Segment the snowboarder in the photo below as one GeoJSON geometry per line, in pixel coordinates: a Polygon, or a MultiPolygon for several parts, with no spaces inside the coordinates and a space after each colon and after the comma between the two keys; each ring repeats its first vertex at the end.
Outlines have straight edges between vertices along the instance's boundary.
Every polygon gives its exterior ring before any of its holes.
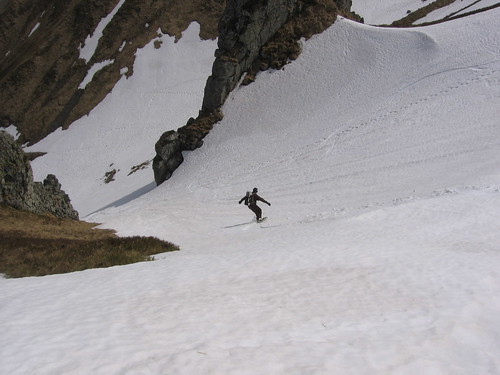
{"type": "Polygon", "coordinates": [[[251,194],[248,191],[246,194],[239,202],[240,205],[243,201],[244,201],[248,208],[254,212],[256,216],[256,218],[258,222],[262,220],[262,210],[261,208],[257,206],[257,201],[261,201],[271,206],[271,204],[257,194],[258,190],[257,188],[254,188],[251,194]]]}

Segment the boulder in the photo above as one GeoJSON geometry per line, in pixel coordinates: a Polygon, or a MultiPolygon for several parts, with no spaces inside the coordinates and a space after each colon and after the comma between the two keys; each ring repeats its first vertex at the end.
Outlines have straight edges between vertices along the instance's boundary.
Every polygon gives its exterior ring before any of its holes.
{"type": "Polygon", "coordinates": [[[28,205],[25,198],[33,196],[34,192],[32,170],[26,156],[20,147],[8,133],[0,130],[0,202],[18,209],[26,209],[28,205]]]}
{"type": "Polygon", "coordinates": [[[51,214],[57,217],[64,218],[78,219],[78,212],[72,207],[68,195],[61,189],[61,185],[54,175],[49,174],[43,182],[34,182],[31,166],[25,154],[21,148],[9,134],[0,130],[0,203],[19,209],[28,211],[39,214],[51,214]]]}
{"type": "Polygon", "coordinates": [[[153,160],[153,168],[155,181],[158,185],[170,178],[172,174],[183,161],[182,146],[178,132],[172,130],[164,133],[156,143],[155,148],[157,154],[153,160]]]}

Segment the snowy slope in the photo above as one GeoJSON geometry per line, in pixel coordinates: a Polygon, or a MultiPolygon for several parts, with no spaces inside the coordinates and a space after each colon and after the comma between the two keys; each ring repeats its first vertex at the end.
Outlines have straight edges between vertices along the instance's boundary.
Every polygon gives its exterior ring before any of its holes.
{"type": "MultiPolygon", "coordinates": [[[[137,148],[125,153],[107,127],[62,132],[38,146],[54,145],[49,155],[35,162],[36,174],[56,173],[79,209],[92,214],[86,218],[118,230],[119,235],[151,234],[180,244],[181,252],[160,255],[155,262],[39,278],[0,281],[0,373],[86,374],[500,374],[500,231],[500,89],[500,10],[426,28],[406,30],[372,28],[341,19],[327,31],[305,43],[302,56],[283,70],[262,74],[254,84],[234,91],[224,107],[225,118],[206,139],[204,147],[186,155],[186,161],[170,180],[153,190],[151,170],[139,172],[133,189],[149,193],[136,197],[124,177],[107,185],[92,184],[59,160],[73,157],[70,150],[97,142],[97,153],[107,149],[108,159],[79,166],[82,176],[100,174],[110,161],[124,166],[148,156],[153,147],[126,126],[120,134],[137,148]],[[252,212],[236,203],[254,185],[273,206],[262,206],[269,219],[263,224],[252,223],[252,212]]],[[[105,103],[96,110],[113,130],[113,117],[122,116],[105,103]]],[[[152,124],[163,123],[165,114],[158,108],[147,113],[152,124]]],[[[166,99],[188,113],[191,107],[173,94],[166,99]]],[[[164,43],[182,53],[183,39],[177,45],[164,43]]],[[[179,81],[199,80],[188,72],[179,81]]],[[[108,101],[120,101],[114,91],[108,101]]],[[[140,90],[139,80],[130,90],[140,90]]]]}
{"type": "Polygon", "coordinates": [[[151,162],[155,154],[154,145],[164,131],[174,129],[184,125],[189,117],[196,117],[203,98],[203,90],[213,62],[216,41],[199,41],[199,24],[194,23],[183,33],[182,42],[174,43],[174,38],[165,35],[152,41],[144,48],[136,53],[136,62],[133,75],[127,79],[125,74],[104,101],[87,116],[77,121],[67,130],[60,129],[28,150],[48,152],[45,157],[37,159],[33,164],[35,180],[43,180],[54,167],[64,172],[56,175],[64,188],[70,195],[73,204],[82,217],[126,195],[137,196],[155,187],[150,165],[131,174],[133,167],[151,162]],[[108,184],[104,183],[106,172],[117,171],[114,181],[108,184]],[[154,43],[161,42],[161,48],[155,48],[154,43]],[[145,186],[144,181],[152,182],[145,186]]]}

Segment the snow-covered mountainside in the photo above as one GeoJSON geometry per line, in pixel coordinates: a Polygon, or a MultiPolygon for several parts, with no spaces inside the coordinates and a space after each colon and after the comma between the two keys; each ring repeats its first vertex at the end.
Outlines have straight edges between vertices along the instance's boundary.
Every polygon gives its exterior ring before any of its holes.
{"type": "Polygon", "coordinates": [[[40,140],[58,128],[67,128],[76,120],[86,115],[106,97],[120,78],[132,76],[136,52],[158,36],[164,34],[180,38],[183,31],[195,20],[200,24],[200,36],[203,40],[216,38],[218,21],[225,6],[225,0],[171,0],[167,1],[145,0],[140,1],[110,0],[67,0],[61,1],[1,0],[0,5],[0,128],[15,127],[21,142],[32,144],[40,140]]]}
{"type": "MultiPolygon", "coordinates": [[[[330,29],[304,43],[303,54],[283,70],[262,73],[254,84],[234,91],[223,108],[225,117],[206,138],[204,147],[190,153],[172,179],[155,188],[150,168],[127,175],[132,167],[152,158],[157,135],[198,109],[216,42],[199,41],[194,23],[177,44],[165,37],[159,50],[150,45],[138,52],[132,77],[120,81],[116,89],[89,116],[30,148],[49,152],[32,164],[36,175],[56,174],[82,216],[124,234],[154,235],[178,244],[182,251],[160,255],[154,262],[38,278],[0,281],[0,373],[83,374],[500,374],[500,152],[500,8],[426,28],[404,29],[377,28],[340,19],[330,29]],[[254,185],[271,206],[262,205],[268,220],[261,224],[252,222],[252,212],[237,202],[254,185]],[[115,181],[104,183],[104,173],[116,168],[115,181]]],[[[354,9],[368,20],[369,13],[354,9]]]]}

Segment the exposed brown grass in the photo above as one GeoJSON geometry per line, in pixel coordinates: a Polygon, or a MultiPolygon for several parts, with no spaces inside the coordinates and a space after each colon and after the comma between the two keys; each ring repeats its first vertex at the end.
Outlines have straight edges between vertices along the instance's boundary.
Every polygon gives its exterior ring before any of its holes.
{"type": "Polygon", "coordinates": [[[399,20],[393,22],[391,26],[398,27],[412,27],[416,21],[426,16],[431,12],[435,10],[446,6],[452,4],[457,0],[437,0],[417,10],[410,13],[405,17],[399,20]]]}
{"type": "Polygon", "coordinates": [[[497,4],[467,12],[462,12],[458,15],[457,12],[451,14],[447,16],[442,19],[434,21],[420,23],[413,25],[418,27],[421,26],[427,26],[436,24],[461,18],[467,17],[473,15],[487,11],[495,8],[500,7],[500,3],[497,3],[497,4]]]}
{"type": "Polygon", "coordinates": [[[109,230],[95,229],[97,224],[67,219],[61,219],[48,215],[37,215],[24,211],[20,211],[0,204],[0,272],[9,277],[41,276],[51,274],[72,272],[92,268],[100,268],[133,263],[152,259],[151,255],[165,252],[179,250],[177,246],[153,237],[129,237],[123,238],[117,237],[113,231],[109,230]]]}
{"type": "Polygon", "coordinates": [[[460,12],[451,13],[443,18],[434,21],[417,23],[417,21],[425,17],[433,11],[447,6],[459,0],[437,0],[429,4],[410,13],[405,17],[399,20],[395,21],[390,25],[379,25],[383,26],[399,27],[403,28],[418,27],[437,24],[456,19],[466,17],[496,8],[500,7],[500,3],[467,12],[465,11],[469,6],[465,6],[460,12]]]}

